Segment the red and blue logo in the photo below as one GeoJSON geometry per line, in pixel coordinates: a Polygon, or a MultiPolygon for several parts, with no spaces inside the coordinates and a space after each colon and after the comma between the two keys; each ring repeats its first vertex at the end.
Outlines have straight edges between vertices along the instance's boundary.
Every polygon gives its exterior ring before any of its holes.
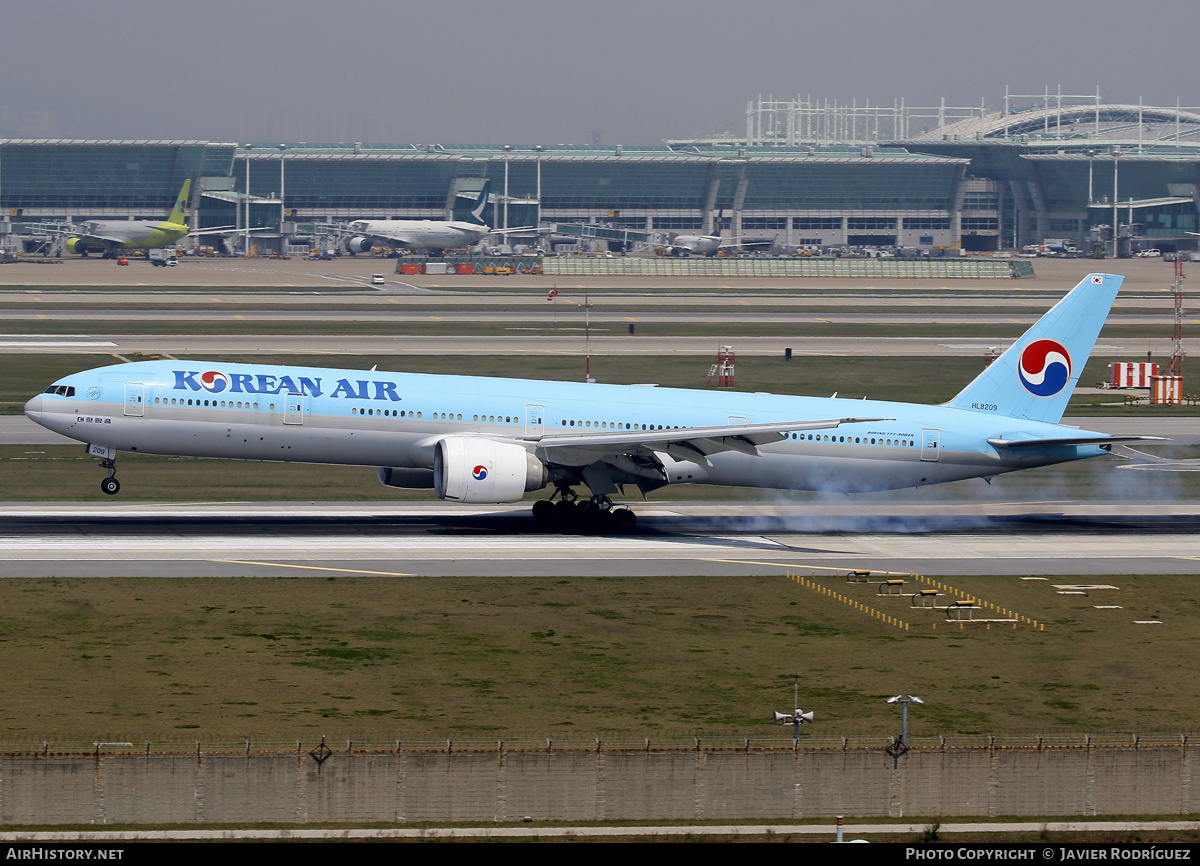
{"type": "Polygon", "coordinates": [[[1039,397],[1052,397],[1061,392],[1070,380],[1072,365],[1069,353],[1063,345],[1056,341],[1042,338],[1031,343],[1022,351],[1018,367],[1018,375],[1023,386],[1031,393],[1039,397]]]}
{"type": "Polygon", "coordinates": [[[480,481],[486,479],[488,473],[486,466],[481,464],[474,467],[472,471],[472,475],[475,480],[480,481]]]}
{"type": "Polygon", "coordinates": [[[223,392],[229,387],[230,381],[229,377],[224,373],[216,371],[207,371],[200,375],[199,380],[204,390],[214,394],[223,392]]]}

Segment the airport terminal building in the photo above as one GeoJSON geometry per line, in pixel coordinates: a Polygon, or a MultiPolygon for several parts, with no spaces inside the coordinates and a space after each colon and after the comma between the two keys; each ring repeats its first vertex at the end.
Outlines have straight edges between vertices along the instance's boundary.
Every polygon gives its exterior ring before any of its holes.
{"type": "Polygon", "coordinates": [[[354,219],[455,219],[490,179],[492,196],[485,220],[493,227],[586,224],[646,233],[711,233],[719,226],[726,235],[773,241],[777,247],[894,247],[928,251],[1017,249],[1052,238],[1112,254],[1114,234],[1121,255],[1148,247],[1195,250],[1200,223],[1200,113],[1176,108],[1118,105],[1048,96],[1041,106],[1019,108],[1006,97],[1003,111],[942,109],[933,124],[917,132],[919,109],[822,106],[799,100],[750,104],[742,129],[651,146],[511,145],[244,144],[204,141],[0,140],[0,233],[28,234],[36,224],[119,218],[163,218],[185,179],[193,179],[189,225],[259,229],[250,238],[264,252],[310,245],[327,224],[354,219]]]}

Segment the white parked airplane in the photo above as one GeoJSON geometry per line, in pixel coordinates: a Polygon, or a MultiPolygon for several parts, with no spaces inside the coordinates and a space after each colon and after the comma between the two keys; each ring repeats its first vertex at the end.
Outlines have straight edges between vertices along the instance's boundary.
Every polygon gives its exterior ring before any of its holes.
{"type": "Polygon", "coordinates": [[[644,493],[675,482],[802,490],[861,491],[916,487],[1101,456],[1116,442],[1150,437],[1115,437],[1058,423],[1124,277],[1092,273],[951,401],[940,405],[494,378],[171,360],[130,363],[84,371],[61,379],[25,405],[29,419],[83,443],[109,473],[102,483],[104,493],[117,493],[116,452],[377,466],[380,482],[394,487],[432,489],[440,499],[464,503],[508,503],[552,484],[555,492],[533,506],[538,520],[589,521],[630,530],[637,520],[629,509],[615,507],[611,498],[626,484],[644,493]],[[579,501],[574,486],[588,486],[592,497],[579,501]]]}
{"type": "MultiPolygon", "coordinates": [[[[718,214],[714,226],[714,234],[708,235],[696,235],[678,234],[672,239],[668,249],[671,255],[693,255],[714,256],[721,248],[735,248],[743,246],[743,236],[723,237],[721,233],[723,211],[718,214]]],[[[763,246],[762,241],[753,245],[759,247],[763,246]]]]}
{"type": "Polygon", "coordinates": [[[482,214],[488,200],[490,181],[485,182],[470,213],[473,220],[467,221],[412,220],[357,220],[350,224],[351,237],[345,239],[345,247],[350,254],[368,253],[376,246],[385,246],[397,249],[442,251],[472,245],[491,233],[491,228],[483,221],[482,214]]]}

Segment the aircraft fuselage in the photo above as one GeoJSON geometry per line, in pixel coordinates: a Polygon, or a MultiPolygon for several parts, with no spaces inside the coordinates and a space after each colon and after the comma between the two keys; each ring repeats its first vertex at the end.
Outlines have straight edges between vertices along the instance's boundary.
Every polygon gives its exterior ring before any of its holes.
{"type": "Polygon", "coordinates": [[[25,413],[37,423],[89,445],[120,451],[168,455],[409,468],[430,468],[435,442],[446,436],[485,437],[518,443],[547,464],[579,468],[597,459],[589,448],[538,451],[544,439],[564,434],[678,429],[684,439],[688,428],[846,417],[878,417],[890,420],[854,423],[817,431],[795,432],[760,448],[757,456],[730,450],[703,458],[668,460],[669,481],[801,490],[860,491],[912,487],[1000,473],[1106,454],[1099,445],[1074,445],[1014,453],[989,445],[988,438],[1049,438],[1080,433],[1077,429],[956,409],[887,402],[576,383],[334,369],[157,361],[112,366],[68,376],[55,386],[73,395],[43,394],[28,401],[25,413]]]}

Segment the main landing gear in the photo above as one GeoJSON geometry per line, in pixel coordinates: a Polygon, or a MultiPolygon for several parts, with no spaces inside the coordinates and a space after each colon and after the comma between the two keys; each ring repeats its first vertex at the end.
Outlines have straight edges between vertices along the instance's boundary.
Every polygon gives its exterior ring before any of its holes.
{"type": "Polygon", "coordinates": [[[615,506],[607,496],[594,496],[584,501],[569,487],[561,487],[548,499],[535,502],[532,511],[533,516],[538,523],[548,527],[556,525],[567,531],[630,533],[636,528],[637,516],[628,508],[615,506]],[[559,496],[558,501],[554,501],[554,496],[559,496]]]}
{"type": "Polygon", "coordinates": [[[108,470],[108,476],[102,480],[100,485],[102,492],[108,495],[116,495],[120,489],[120,482],[115,478],[116,467],[115,460],[106,460],[100,462],[100,467],[108,470]]]}

